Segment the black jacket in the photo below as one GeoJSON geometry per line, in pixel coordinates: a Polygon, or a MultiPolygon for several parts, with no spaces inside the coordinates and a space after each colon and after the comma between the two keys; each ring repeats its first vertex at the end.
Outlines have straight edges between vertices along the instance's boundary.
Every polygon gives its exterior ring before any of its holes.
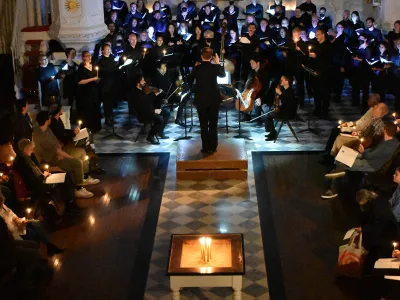
{"type": "Polygon", "coordinates": [[[32,122],[28,114],[24,115],[20,113],[18,113],[15,119],[15,124],[14,141],[16,145],[21,139],[25,138],[31,140],[32,140],[32,135],[33,131],[32,126],[32,122]]]}
{"type": "Polygon", "coordinates": [[[194,81],[196,81],[196,84],[194,88],[195,97],[195,101],[198,106],[208,106],[213,104],[220,103],[221,100],[217,82],[217,77],[225,77],[225,72],[222,66],[203,61],[200,65],[194,67],[188,79],[189,84],[192,89],[194,81]]]}

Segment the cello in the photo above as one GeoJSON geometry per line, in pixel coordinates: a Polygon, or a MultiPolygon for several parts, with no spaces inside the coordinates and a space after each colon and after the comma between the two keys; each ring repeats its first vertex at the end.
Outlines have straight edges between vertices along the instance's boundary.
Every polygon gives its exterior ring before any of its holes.
{"type": "Polygon", "coordinates": [[[255,103],[259,98],[257,100],[256,98],[258,94],[262,89],[262,84],[256,75],[255,77],[250,79],[246,82],[245,89],[242,94],[242,97],[241,97],[237,100],[235,104],[235,108],[241,112],[246,113],[250,113],[254,107],[255,103]]]}

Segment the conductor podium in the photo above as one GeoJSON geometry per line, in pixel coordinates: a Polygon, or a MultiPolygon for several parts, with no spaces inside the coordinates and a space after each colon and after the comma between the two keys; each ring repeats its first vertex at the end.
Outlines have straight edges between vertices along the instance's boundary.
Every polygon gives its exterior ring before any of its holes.
{"type": "Polygon", "coordinates": [[[217,152],[210,154],[204,154],[200,151],[202,147],[200,140],[181,140],[178,142],[178,146],[176,162],[176,176],[178,180],[216,179],[238,179],[245,180],[247,179],[248,161],[246,149],[244,140],[234,139],[220,139],[217,152]]]}

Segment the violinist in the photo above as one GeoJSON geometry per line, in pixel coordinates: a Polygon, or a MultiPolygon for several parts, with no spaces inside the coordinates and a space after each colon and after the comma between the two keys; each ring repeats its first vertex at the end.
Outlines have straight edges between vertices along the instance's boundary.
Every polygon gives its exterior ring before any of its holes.
{"type": "Polygon", "coordinates": [[[169,137],[164,134],[164,129],[167,123],[170,116],[169,110],[161,107],[162,102],[159,97],[163,91],[158,89],[153,89],[149,88],[143,76],[143,75],[138,74],[135,81],[135,86],[132,97],[130,100],[132,105],[136,111],[138,120],[143,123],[151,124],[151,128],[149,132],[146,140],[154,145],[158,145],[159,143],[156,137],[157,136],[161,139],[168,139],[169,137]]]}
{"type": "Polygon", "coordinates": [[[266,136],[266,141],[271,141],[275,140],[277,136],[277,132],[274,125],[274,119],[279,118],[290,119],[295,117],[297,109],[297,104],[295,100],[295,95],[294,91],[292,87],[293,78],[287,75],[283,75],[278,86],[276,88],[275,108],[274,112],[270,113],[267,118],[265,126],[267,132],[270,134],[266,136]]]}

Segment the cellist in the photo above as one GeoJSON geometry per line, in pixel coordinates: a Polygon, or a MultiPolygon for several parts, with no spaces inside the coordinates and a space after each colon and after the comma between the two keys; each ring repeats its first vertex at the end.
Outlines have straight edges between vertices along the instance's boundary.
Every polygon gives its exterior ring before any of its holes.
{"type": "Polygon", "coordinates": [[[297,109],[297,104],[295,100],[295,95],[294,91],[292,87],[293,78],[288,75],[283,75],[280,80],[280,84],[276,87],[275,110],[269,114],[266,120],[265,127],[266,131],[270,133],[266,137],[266,141],[271,141],[275,140],[277,136],[277,132],[274,125],[274,118],[281,118],[290,119],[295,117],[297,109]]]}
{"type": "MultiPolygon", "coordinates": [[[[253,56],[250,60],[251,71],[248,76],[245,89],[248,88],[257,88],[257,93],[255,97],[256,101],[254,106],[255,114],[254,118],[260,116],[262,112],[262,105],[267,103],[267,94],[269,87],[269,77],[267,73],[260,57],[258,56],[253,56]],[[257,79],[258,81],[257,85],[262,85],[257,87],[253,86],[253,85],[257,79]]],[[[250,114],[244,113],[243,117],[243,121],[247,121],[251,120],[250,114]]],[[[258,127],[262,126],[262,121],[260,117],[256,123],[258,127]]]]}

